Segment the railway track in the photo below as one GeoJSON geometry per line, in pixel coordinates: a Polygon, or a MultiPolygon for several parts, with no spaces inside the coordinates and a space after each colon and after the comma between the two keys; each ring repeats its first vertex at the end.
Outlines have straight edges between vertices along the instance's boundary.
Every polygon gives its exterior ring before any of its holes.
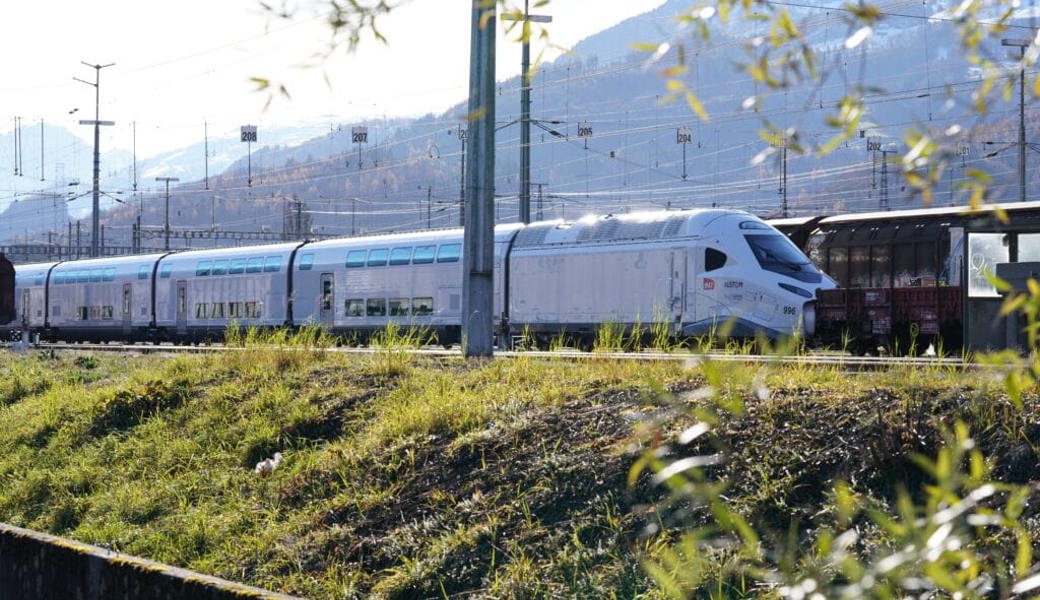
{"type": "MultiPolygon", "coordinates": [[[[890,357],[854,356],[832,353],[810,353],[799,355],[755,355],[718,352],[699,353],[682,351],[672,352],[610,352],[563,349],[551,351],[524,350],[520,351],[499,351],[494,354],[498,358],[528,358],[560,360],[670,361],[695,363],[705,361],[741,362],[745,363],[836,367],[852,371],[871,371],[902,367],[939,368],[962,370],[988,368],[990,367],[959,358],[941,357],[890,357]]],[[[0,350],[23,351],[59,351],[149,354],[168,353],[202,353],[243,351],[247,348],[219,344],[197,345],[103,343],[95,344],[42,343],[38,344],[0,343],[0,350]]],[[[424,356],[462,359],[461,350],[429,347],[415,349],[407,348],[341,347],[332,346],[323,350],[330,352],[369,355],[392,351],[424,356]]]]}

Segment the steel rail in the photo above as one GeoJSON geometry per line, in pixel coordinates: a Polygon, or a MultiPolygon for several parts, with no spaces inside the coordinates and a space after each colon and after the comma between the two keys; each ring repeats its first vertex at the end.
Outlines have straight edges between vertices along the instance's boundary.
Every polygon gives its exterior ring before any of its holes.
{"type": "MultiPolygon", "coordinates": [[[[693,364],[705,362],[738,362],[768,365],[803,366],[832,366],[852,370],[875,370],[900,367],[943,368],[958,370],[977,369],[991,366],[950,357],[908,357],[858,356],[824,353],[811,353],[795,355],[764,355],[715,352],[700,353],[688,351],[665,352],[659,351],[626,352],[588,351],[563,349],[551,351],[525,350],[495,352],[496,357],[512,359],[576,360],[651,361],[687,362],[693,364]]],[[[160,353],[206,353],[228,351],[241,351],[253,348],[332,352],[365,355],[374,355],[395,352],[424,356],[462,359],[459,348],[412,348],[281,346],[252,346],[198,345],[103,343],[89,344],[45,343],[24,345],[17,343],[0,344],[0,350],[41,350],[153,354],[160,353]]]]}

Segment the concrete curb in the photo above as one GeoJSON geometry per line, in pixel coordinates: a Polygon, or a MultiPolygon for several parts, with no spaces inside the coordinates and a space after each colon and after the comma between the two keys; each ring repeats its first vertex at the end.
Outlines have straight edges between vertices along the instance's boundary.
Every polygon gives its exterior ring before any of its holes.
{"type": "Polygon", "coordinates": [[[108,550],[99,547],[0,523],[0,600],[100,600],[104,599],[167,600],[301,600],[290,596],[279,594],[108,550]]]}

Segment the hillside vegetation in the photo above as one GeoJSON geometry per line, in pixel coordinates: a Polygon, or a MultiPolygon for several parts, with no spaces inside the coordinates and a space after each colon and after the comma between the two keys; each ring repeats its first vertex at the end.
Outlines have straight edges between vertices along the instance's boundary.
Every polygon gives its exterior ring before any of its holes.
{"type": "MultiPolygon", "coordinates": [[[[996,478],[1020,483],[1038,479],[1036,399],[1027,397],[1021,411],[1003,397],[999,381],[935,369],[851,376],[831,369],[600,361],[501,360],[478,363],[410,357],[391,347],[376,355],[339,354],[283,338],[281,347],[253,345],[213,355],[139,356],[36,353],[0,356],[0,521],[41,530],[222,577],[309,598],[398,598],[667,597],[670,591],[645,574],[644,561],[666,563],[679,529],[699,520],[694,506],[664,505],[665,495],[645,473],[628,482],[633,465],[655,443],[672,439],[693,421],[690,414],[724,398],[737,401],[734,410],[719,412],[712,436],[725,459],[709,472],[714,479],[729,482],[724,496],[766,539],[810,538],[822,516],[833,513],[832,482],[845,480],[855,493],[886,507],[900,489],[917,490],[929,479],[912,455],[934,455],[955,419],[968,423],[996,478]],[[254,465],[279,451],[284,461],[269,475],[254,473],[254,465]]],[[[721,576],[697,588],[705,598],[770,595],[721,576]]],[[[875,529],[868,545],[884,543],[885,535],[875,529]]],[[[1029,508],[1022,519],[1036,531],[1029,508]]],[[[724,572],[725,555],[711,569],[724,572]]]]}

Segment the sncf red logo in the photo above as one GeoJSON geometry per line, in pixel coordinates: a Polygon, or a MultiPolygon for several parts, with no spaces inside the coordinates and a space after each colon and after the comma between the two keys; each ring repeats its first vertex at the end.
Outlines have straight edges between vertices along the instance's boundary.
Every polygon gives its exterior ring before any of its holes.
{"type": "Polygon", "coordinates": [[[714,279],[710,278],[704,278],[703,283],[703,289],[708,290],[713,290],[715,287],[715,283],[714,279]]]}

